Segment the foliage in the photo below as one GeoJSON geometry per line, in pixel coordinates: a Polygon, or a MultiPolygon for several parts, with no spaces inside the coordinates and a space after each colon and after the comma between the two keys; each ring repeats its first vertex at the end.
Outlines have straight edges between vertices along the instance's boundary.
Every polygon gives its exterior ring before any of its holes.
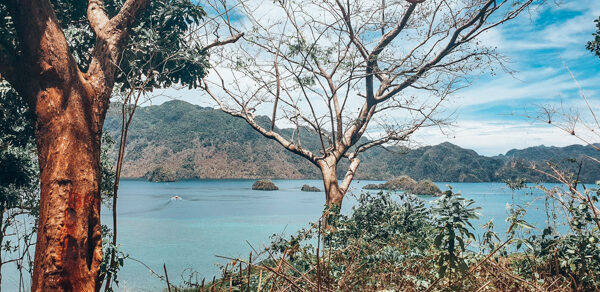
{"type": "MultiPolygon", "coordinates": [[[[116,79],[118,89],[122,91],[141,86],[143,82],[145,90],[169,87],[174,84],[179,84],[191,87],[197,87],[201,78],[205,75],[208,64],[206,60],[206,53],[198,42],[190,41],[191,30],[195,29],[200,25],[205,13],[200,5],[189,0],[152,0],[143,14],[138,17],[138,23],[130,29],[130,33],[119,65],[120,69],[116,79]],[[153,77],[146,83],[131,76],[142,76],[153,77]]],[[[91,59],[91,51],[95,43],[95,36],[87,19],[87,11],[88,1],[80,0],[73,1],[57,0],[51,0],[52,4],[66,37],[73,56],[81,69],[86,71],[91,59]]],[[[19,47],[12,19],[4,5],[0,5],[0,42],[11,45],[6,47],[19,47]]],[[[125,1],[105,1],[104,8],[109,17],[116,15],[125,1]]]]}
{"type": "MultiPolygon", "coordinates": [[[[177,291],[224,291],[232,290],[266,291],[295,287],[294,290],[320,291],[474,291],[484,288],[488,291],[597,291],[600,278],[600,257],[599,234],[596,217],[591,209],[574,200],[566,206],[571,227],[560,234],[550,221],[541,232],[524,220],[527,209],[513,204],[509,209],[507,220],[510,226],[505,234],[497,234],[491,221],[485,224],[481,236],[475,236],[473,222],[479,215],[475,202],[464,198],[450,189],[439,199],[427,203],[411,195],[393,193],[361,194],[349,215],[332,212],[329,217],[330,229],[323,229],[320,223],[286,238],[274,234],[274,242],[261,254],[252,256],[248,259],[235,259],[223,268],[222,278],[206,283],[189,281],[185,284],[194,289],[177,291]]],[[[587,189],[591,201],[598,197],[600,186],[587,189]]],[[[527,190],[544,186],[530,187],[524,184],[511,182],[514,187],[527,190]]]]}
{"type": "MultiPolygon", "coordinates": [[[[110,257],[104,256],[101,263],[99,277],[101,279],[106,279],[109,274],[111,275],[112,281],[116,284],[117,288],[119,283],[118,277],[118,273],[124,265],[125,261],[129,256],[119,249],[121,248],[112,244],[112,238],[113,234],[109,227],[105,225],[102,225],[102,231],[103,237],[102,244],[103,254],[106,255],[115,254],[115,260],[113,265],[110,264],[110,257]]],[[[110,285],[107,291],[114,291],[110,285]]]]}
{"type": "Polygon", "coordinates": [[[118,88],[123,91],[131,87],[138,87],[143,86],[146,91],[155,88],[166,88],[175,84],[186,85],[193,89],[198,86],[201,78],[206,74],[206,70],[209,66],[206,57],[206,53],[200,44],[194,41],[190,41],[190,37],[200,24],[206,14],[200,5],[188,0],[153,0],[150,4],[137,27],[133,28],[129,42],[131,47],[125,51],[120,66],[123,73],[119,75],[118,79],[122,85],[118,88]],[[151,80],[142,80],[135,76],[145,76],[151,80]]]}
{"type": "MultiPolygon", "coordinates": [[[[194,30],[198,29],[205,14],[203,8],[197,3],[187,0],[151,0],[142,14],[137,16],[136,26],[124,28],[130,30],[125,41],[124,49],[120,51],[116,81],[116,92],[151,91],[156,88],[168,87],[177,84],[191,87],[197,87],[201,78],[205,76],[208,65],[205,59],[207,53],[194,36],[194,30]]],[[[105,46],[98,43],[87,17],[88,1],[78,0],[74,1],[50,0],[55,14],[63,31],[73,57],[82,71],[87,71],[92,58],[91,53],[94,46],[105,46]]],[[[10,57],[21,58],[22,52],[12,17],[7,6],[0,3],[0,49],[12,50],[10,57]]],[[[4,167],[8,168],[7,181],[13,190],[16,184],[24,184],[33,181],[24,170],[28,164],[18,160],[17,152],[5,151],[0,158],[4,160],[0,167],[0,177],[4,180],[4,167]]],[[[102,176],[100,188],[102,197],[105,202],[113,195],[112,188],[115,177],[106,145],[112,145],[111,137],[103,136],[102,143],[105,147],[101,152],[102,176]]],[[[109,18],[115,16],[126,1],[102,1],[103,7],[109,18]]],[[[17,94],[11,91],[12,95],[10,101],[17,100],[17,94]]],[[[18,198],[20,194],[15,193],[11,198],[11,202],[15,201],[12,197],[18,198]]],[[[6,192],[2,187],[0,195],[4,196],[6,192]]],[[[108,272],[117,268],[114,264],[108,272]]],[[[5,149],[4,140],[0,146],[5,149]]],[[[22,149],[17,144],[15,149],[22,149]]],[[[16,144],[10,141],[6,143],[16,144]]]]}
{"type": "Polygon", "coordinates": [[[110,151],[115,146],[115,142],[111,135],[103,134],[101,144],[101,154],[100,158],[101,162],[101,170],[102,176],[100,190],[103,203],[108,204],[110,203],[110,199],[113,195],[113,187],[116,175],[113,165],[113,162],[110,156],[110,151]]]}
{"type": "Polygon", "coordinates": [[[470,221],[479,217],[478,208],[472,207],[475,202],[471,200],[464,199],[458,194],[453,193],[452,189],[445,192],[436,202],[433,210],[437,217],[438,224],[435,227],[434,234],[437,234],[434,240],[434,245],[440,252],[436,255],[436,259],[439,275],[442,277],[448,274],[457,273],[462,274],[468,272],[468,264],[461,256],[465,251],[469,241],[475,240],[475,235],[467,228],[474,229],[470,221]]]}
{"type": "Polygon", "coordinates": [[[38,176],[38,171],[34,138],[33,119],[24,102],[17,94],[4,83],[0,81],[0,267],[13,261],[20,275],[26,278],[32,267],[31,247],[35,242],[35,221],[39,213],[38,176]]]}
{"type": "Polygon", "coordinates": [[[20,194],[24,191],[37,188],[35,156],[33,119],[24,102],[17,94],[4,83],[0,82],[0,179],[0,204],[3,210],[12,208],[20,204],[20,194]]]}
{"type": "Polygon", "coordinates": [[[588,42],[586,46],[586,48],[597,56],[600,57],[600,16],[599,18],[595,20],[597,31],[593,33],[594,40],[588,42]]]}

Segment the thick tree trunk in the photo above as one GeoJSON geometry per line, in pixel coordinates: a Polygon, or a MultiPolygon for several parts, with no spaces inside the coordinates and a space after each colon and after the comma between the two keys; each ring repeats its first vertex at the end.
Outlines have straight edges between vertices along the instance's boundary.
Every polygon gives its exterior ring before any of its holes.
{"type": "Polygon", "coordinates": [[[65,85],[44,88],[36,95],[36,134],[40,168],[41,197],[36,249],[32,285],[32,291],[96,291],[97,287],[97,276],[102,258],[100,214],[100,148],[101,126],[106,110],[94,108],[91,103],[97,96],[80,82],[72,81],[65,85]]]}
{"type": "Polygon", "coordinates": [[[96,36],[96,40],[87,72],[83,73],[73,57],[51,2],[47,0],[36,0],[20,1],[1,1],[11,14],[19,46],[19,53],[7,50],[0,45],[0,71],[28,103],[36,118],[36,139],[40,168],[41,198],[32,286],[32,291],[93,291],[99,289],[97,276],[101,262],[100,191],[100,142],[102,127],[115,80],[115,74],[128,29],[134,23],[137,13],[147,5],[148,0],[126,0],[117,14],[111,18],[104,12],[103,1],[88,1],[87,15],[89,23],[96,36]]]}

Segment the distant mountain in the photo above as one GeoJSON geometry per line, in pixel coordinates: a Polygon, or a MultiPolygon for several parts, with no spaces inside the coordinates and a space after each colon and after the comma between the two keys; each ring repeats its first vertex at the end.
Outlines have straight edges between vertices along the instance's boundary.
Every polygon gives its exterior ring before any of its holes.
{"type": "Polygon", "coordinates": [[[482,156],[471,150],[465,149],[450,143],[446,142],[435,146],[427,146],[408,151],[405,154],[389,156],[384,162],[389,172],[395,174],[405,174],[416,179],[423,179],[428,178],[435,181],[481,182],[494,181],[498,180],[494,172],[504,164],[503,159],[498,159],[482,156]]]}
{"type": "MultiPolygon", "coordinates": [[[[579,180],[585,182],[594,182],[600,179],[600,151],[590,145],[585,146],[581,145],[572,145],[564,147],[546,146],[542,145],[519,150],[515,149],[509,151],[504,155],[493,157],[507,162],[504,166],[497,171],[498,177],[513,177],[520,175],[528,178],[533,181],[550,180],[538,171],[534,171],[530,169],[533,163],[538,170],[550,172],[549,164],[566,173],[571,173],[575,176],[579,175],[579,180]],[[528,168],[523,176],[523,166],[528,168]]],[[[600,147],[600,144],[596,144],[595,147],[600,147]]]]}
{"type": "MultiPolygon", "coordinates": [[[[123,173],[123,177],[143,177],[154,173],[158,170],[172,174],[178,179],[193,178],[320,178],[316,167],[302,158],[285,150],[274,141],[268,140],[256,132],[241,119],[232,117],[218,110],[194,105],[181,101],[171,101],[156,106],[140,107],[136,112],[129,134],[123,173]]],[[[546,177],[531,169],[532,163],[545,170],[547,160],[569,170],[576,170],[575,164],[568,162],[568,158],[583,159],[582,181],[594,181],[600,178],[600,163],[591,163],[587,156],[599,158],[600,153],[589,146],[547,147],[541,146],[509,151],[505,155],[487,157],[447,142],[437,145],[411,149],[399,147],[375,148],[362,154],[357,179],[372,179],[383,180],[405,174],[417,179],[431,179],[435,181],[464,182],[478,182],[501,181],[511,178],[523,177],[531,181],[549,181],[546,177]]],[[[108,113],[104,128],[117,139],[120,131],[120,105],[113,104],[108,113]]],[[[300,131],[303,147],[318,151],[320,143],[317,137],[305,130],[300,131]]],[[[293,134],[292,129],[276,129],[283,135],[289,137],[293,134]]],[[[258,117],[259,124],[270,125],[270,120],[266,117],[258,117]]],[[[344,160],[340,169],[340,175],[345,173],[344,160]]]]}

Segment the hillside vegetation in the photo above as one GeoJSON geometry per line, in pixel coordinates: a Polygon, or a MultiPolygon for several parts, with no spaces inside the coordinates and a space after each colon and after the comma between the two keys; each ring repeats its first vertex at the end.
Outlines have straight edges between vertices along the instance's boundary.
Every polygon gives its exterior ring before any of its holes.
{"type": "MultiPolygon", "coordinates": [[[[123,172],[123,176],[132,178],[147,177],[158,170],[174,174],[177,179],[202,178],[282,178],[286,179],[319,178],[318,169],[307,161],[285,150],[275,142],[262,137],[244,121],[227,115],[216,109],[194,105],[181,101],[171,101],[158,105],[138,108],[130,130],[123,172]]],[[[478,182],[501,181],[523,177],[531,181],[546,181],[551,180],[529,167],[535,163],[539,169],[545,169],[547,160],[558,164],[564,169],[576,172],[577,164],[568,159],[583,160],[581,181],[594,182],[593,174],[600,173],[600,166],[596,163],[591,163],[585,157],[600,157],[599,153],[589,146],[574,145],[566,147],[533,147],[521,150],[510,150],[505,155],[487,157],[447,142],[438,145],[409,149],[400,147],[376,148],[362,154],[357,179],[385,180],[402,175],[407,175],[417,180],[430,179],[434,181],[463,182],[478,182]]],[[[116,138],[120,129],[120,105],[112,104],[106,119],[104,128],[116,138]]],[[[315,150],[319,148],[320,142],[306,130],[301,130],[302,146],[315,150]]],[[[293,129],[278,129],[284,136],[291,137],[293,129]]],[[[269,117],[259,117],[260,123],[270,124],[269,117]]]]}

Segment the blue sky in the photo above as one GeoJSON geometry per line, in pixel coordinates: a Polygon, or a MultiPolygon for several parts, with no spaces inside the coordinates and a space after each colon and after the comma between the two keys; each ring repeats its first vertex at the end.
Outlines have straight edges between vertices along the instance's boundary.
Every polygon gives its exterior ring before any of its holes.
{"type": "Polygon", "coordinates": [[[494,44],[502,54],[510,59],[509,67],[517,72],[511,74],[500,72],[495,75],[478,76],[471,87],[457,93],[453,103],[457,110],[455,127],[451,129],[448,137],[437,135],[432,131],[423,131],[418,136],[424,144],[434,144],[444,139],[463,147],[473,149],[482,154],[495,155],[514,148],[523,148],[542,144],[547,145],[563,146],[582,142],[553,127],[524,117],[538,114],[540,106],[550,106],[567,110],[579,109],[586,118],[585,104],[579,94],[578,88],[565,67],[568,66],[583,89],[594,110],[600,110],[600,59],[585,49],[585,44],[592,39],[592,34],[595,30],[594,20],[600,16],[600,0],[578,0],[556,4],[552,2],[523,14],[517,19],[484,36],[484,40],[494,44]]]}
{"type": "MultiPolygon", "coordinates": [[[[585,105],[579,94],[578,87],[564,66],[569,67],[584,91],[594,110],[600,112],[600,59],[585,49],[585,44],[592,39],[592,34],[595,30],[594,20],[600,16],[600,0],[551,1],[522,14],[516,19],[482,36],[482,40],[498,48],[499,52],[508,58],[508,67],[515,72],[511,74],[496,69],[494,75],[473,76],[473,85],[456,93],[451,103],[446,105],[450,111],[456,111],[454,126],[449,128],[443,133],[433,128],[423,129],[415,135],[416,145],[429,145],[448,141],[465,148],[473,149],[483,155],[496,155],[512,149],[541,145],[563,146],[583,142],[551,126],[523,117],[525,115],[535,115],[541,106],[550,106],[567,110],[574,109],[585,109],[585,105]]],[[[198,92],[169,92],[169,96],[205,106],[209,105],[205,99],[198,97],[198,92]]],[[[153,100],[152,104],[159,104],[170,98],[160,97],[153,100]]]]}

